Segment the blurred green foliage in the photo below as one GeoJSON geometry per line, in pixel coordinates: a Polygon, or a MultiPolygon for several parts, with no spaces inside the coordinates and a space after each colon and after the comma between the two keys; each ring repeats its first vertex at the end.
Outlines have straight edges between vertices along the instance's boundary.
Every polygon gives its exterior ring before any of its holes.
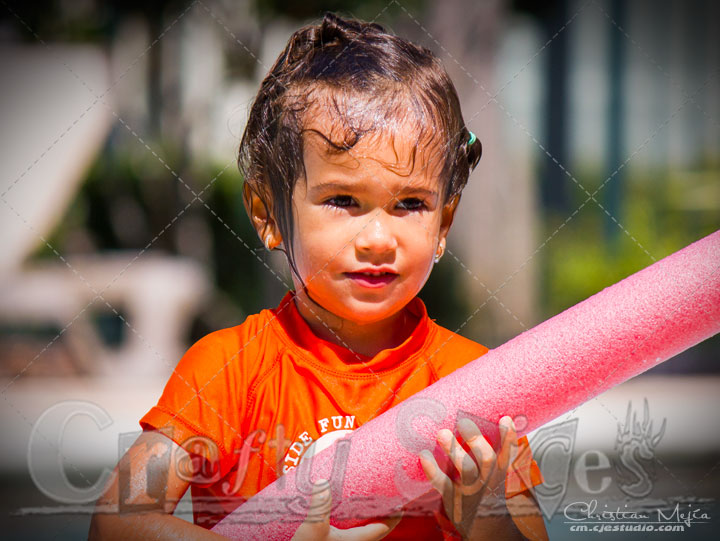
{"type": "MultiPolygon", "coordinates": [[[[594,200],[579,188],[573,190],[572,210],[563,216],[551,214],[544,225],[542,241],[548,241],[542,252],[543,262],[542,313],[544,318],[550,317],[720,228],[720,167],[711,165],[685,170],[656,170],[634,171],[626,175],[621,212],[613,222],[598,204],[603,205],[603,190],[597,193],[594,200]],[[568,220],[575,209],[580,210],[568,220]]],[[[599,172],[587,168],[576,177],[592,195],[605,179],[599,172]]]]}

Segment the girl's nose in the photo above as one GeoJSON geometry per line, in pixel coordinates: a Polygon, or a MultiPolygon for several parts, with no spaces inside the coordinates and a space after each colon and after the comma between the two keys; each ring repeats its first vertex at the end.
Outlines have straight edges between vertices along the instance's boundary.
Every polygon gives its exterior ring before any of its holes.
{"type": "Polygon", "coordinates": [[[397,247],[397,240],[389,224],[384,222],[383,217],[377,216],[361,230],[356,238],[355,244],[358,251],[365,253],[385,253],[394,251],[397,247]]]}

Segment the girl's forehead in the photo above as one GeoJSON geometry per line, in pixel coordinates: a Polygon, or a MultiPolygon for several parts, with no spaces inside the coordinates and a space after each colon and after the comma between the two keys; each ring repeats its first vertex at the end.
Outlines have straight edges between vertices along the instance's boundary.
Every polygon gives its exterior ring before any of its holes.
{"type": "Polygon", "coordinates": [[[378,166],[404,177],[410,182],[419,177],[439,177],[442,166],[440,154],[434,145],[417,146],[414,139],[396,133],[365,134],[351,148],[338,150],[321,136],[313,133],[306,140],[303,157],[306,166],[339,169],[345,169],[351,172],[361,173],[365,170],[368,174],[378,166]]]}
{"type": "Polygon", "coordinates": [[[361,154],[379,159],[381,154],[387,154],[385,161],[399,167],[404,162],[421,159],[428,162],[446,155],[447,137],[437,117],[439,113],[422,105],[418,96],[411,95],[407,88],[389,82],[384,87],[379,87],[376,92],[364,92],[351,89],[332,88],[324,85],[308,87],[304,96],[307,107],[300,120],[305,137],[304,142],[313,142],[321,146],[325,143],[328,154],[339,154],[345,151],[354,156],[361,154]]]}
{"type": "Polygon", "coordinates": [[[417,124],[407,119],[402,119],[379,126],[366,127],[349,125],[346,119],[337,114],[319,109],[316,114],[308,115],[303,132],[304,157],[306,162],[311,156],[316,160],[321,159],[329,164],[356,168],[362,160],[370,160],[403,174],[419,173],[428,174],[437,174],[442,164],[445,153],[439,137],[429,137],[418,128],[417,124]]]}

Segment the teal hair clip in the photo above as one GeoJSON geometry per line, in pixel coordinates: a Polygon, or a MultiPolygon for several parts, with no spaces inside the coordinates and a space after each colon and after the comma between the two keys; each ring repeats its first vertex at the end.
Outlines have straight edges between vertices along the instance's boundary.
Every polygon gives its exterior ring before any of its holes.
{"type": "Polygon", "coordinates": [[[475,134],[471,131],[469,131],[470,137],[467,144],[468,144],[468,146],[473,144],[476,140],[477,139],[475,134]]]}

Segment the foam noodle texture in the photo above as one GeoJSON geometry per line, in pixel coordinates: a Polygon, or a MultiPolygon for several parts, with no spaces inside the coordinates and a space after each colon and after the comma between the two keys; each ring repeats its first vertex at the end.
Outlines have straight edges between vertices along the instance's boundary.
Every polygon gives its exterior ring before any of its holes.
{"type": "Polygon", "coordinates": [[[444,378],[366,424],[278,480],[230,514],[212,530],[228,537],[246,539],[289,539],[305,517],[311,479],[331,479],[334,506],[330,523],[343,528],[358,524],[363,517],[380,517],[430,491],[416,454],[423,448],[433,449],[437,431],[441,428],[453,429],[460,414],[481,421],[483,432],[489,431],[491,443],[497,443],[497,421],[504,415],[515,417],[519,436],[528,433],[618,384],[666,360],[720,331],[720,230],[612,286],[517,337],[444,378]]]}

